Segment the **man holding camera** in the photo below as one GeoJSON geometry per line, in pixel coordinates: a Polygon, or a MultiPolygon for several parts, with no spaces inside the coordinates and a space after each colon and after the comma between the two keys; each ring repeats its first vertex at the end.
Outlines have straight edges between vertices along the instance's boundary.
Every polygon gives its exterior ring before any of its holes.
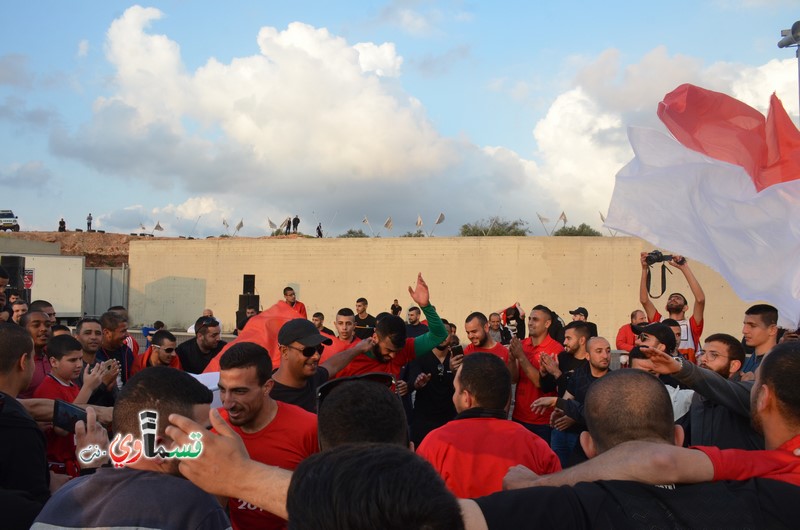
{"type": "Polygon", "coordinates": [[[642,272],[640,286],[640,301],[645,311],[649,322],[659,322],[667,318],[675,319],[681,326],[681,338],[676,351],[692,362],[696,364],[696,351],[699,345],[704,323],[703,318],[705,303],[705,296],[702,288],[690,268],[686,258],[674,254],[668,262],[669,265],[678,269],[682,272],[694,297],[693,313],[687,320],[688,301],[682,293],[673,293],[669,295],[666,306],[667,317],[662,316],[657,310],[650,297],[647,282],[649,268],[648,257],[654,253],[641,252],[640,257],[642,272]]]}

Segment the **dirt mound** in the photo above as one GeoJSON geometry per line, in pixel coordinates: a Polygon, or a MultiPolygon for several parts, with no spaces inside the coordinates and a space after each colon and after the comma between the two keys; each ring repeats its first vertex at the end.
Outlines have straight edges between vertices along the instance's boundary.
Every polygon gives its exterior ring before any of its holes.
{"type": "Polygon", "coordinates": [[[13,237],[21,239],[54,243],[60,243],[62,255],[86,256],[86,267],[118,267],[128,263],[129,245],[130,240],[144,239],[145,237],[117,234],[90,232],[18,232],[14,233],[6,233],[6,237],[13,237]]]}

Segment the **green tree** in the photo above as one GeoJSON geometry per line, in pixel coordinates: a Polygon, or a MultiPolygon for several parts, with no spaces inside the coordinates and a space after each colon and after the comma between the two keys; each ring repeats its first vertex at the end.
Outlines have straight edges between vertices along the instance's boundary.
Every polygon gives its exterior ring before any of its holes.
{"type": "Polygon", "coordinates": [[[337,237],[344,238],[365,238],[369,237],[363,230],[359,229],[350,229],[345,232],[337,237]]]}
{"type": "Polygon", "coordinates": [[[600,232],[594,229],[586,223],[581,223],[578,227],[570,226],[565,226],[552,233],[553,236],[603,236],[600,232]]]}
{"type": "Polygon", "coordinates": [[[415,232],[407,232],[404,234],[399,237],[427,237],[425,233],[422,229],[419,229],[415,232]]]}
{"type": "Polygon", "coordinates": [[[483,219],[473,223],[469,223],[462,225],[459,236],[526,236],[529,232],[526,222],[520,219],[509,221],[496,216],[486,220],[483,219]]]}

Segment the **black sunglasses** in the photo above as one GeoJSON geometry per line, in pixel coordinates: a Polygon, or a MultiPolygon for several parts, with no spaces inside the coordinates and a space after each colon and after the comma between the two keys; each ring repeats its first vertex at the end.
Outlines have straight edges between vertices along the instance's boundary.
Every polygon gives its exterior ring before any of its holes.
{"type": "Polygon", "coordinates": [[[152,345],[155,347],[162,350],[167,353],[171,353],[175,351],[176,351],[177,348],[172,347],[168,348],[164,348],[158,345],[152,345]]]}
{"type": "Polygon", "coordinates": [[[318,387],[317,394],[317,408],[319,409],[323,401],[330,393],[333,390],[344,383],[352,381],[369,381],[381,384],[391,389],[395,386],[396,380],[392,374],[383,372],[374,372],[348,377],[344,377],[331,380],[318,387]]]}
{"type": "Polygon", "coordinates": [[[321,354],[323,350],[324,346],[320,344],[316,346],[307,347],[302,349],[289,345],[285,347],[301,352],[304,357],[308,358],[312,357],[316,354],[321,354]]]}
{"type": "Polygon", "coordinates": [[[195,333],[199,332],[205,327],[214,327],[219,326],[219,322],[213,317],[203,317],[197,321],[199,325],[195,324],[195,333]]]}

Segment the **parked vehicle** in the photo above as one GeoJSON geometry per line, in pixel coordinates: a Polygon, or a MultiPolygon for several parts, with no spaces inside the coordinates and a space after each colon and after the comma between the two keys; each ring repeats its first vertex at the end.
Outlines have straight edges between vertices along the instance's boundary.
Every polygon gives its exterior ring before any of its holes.
{"type": "Polygon", "coordinates": [[[10,230],[16,232],[20,230],[18,219],[14,214],[12,210],[0,210],[0,228],[4,231],[10,230]]]}

